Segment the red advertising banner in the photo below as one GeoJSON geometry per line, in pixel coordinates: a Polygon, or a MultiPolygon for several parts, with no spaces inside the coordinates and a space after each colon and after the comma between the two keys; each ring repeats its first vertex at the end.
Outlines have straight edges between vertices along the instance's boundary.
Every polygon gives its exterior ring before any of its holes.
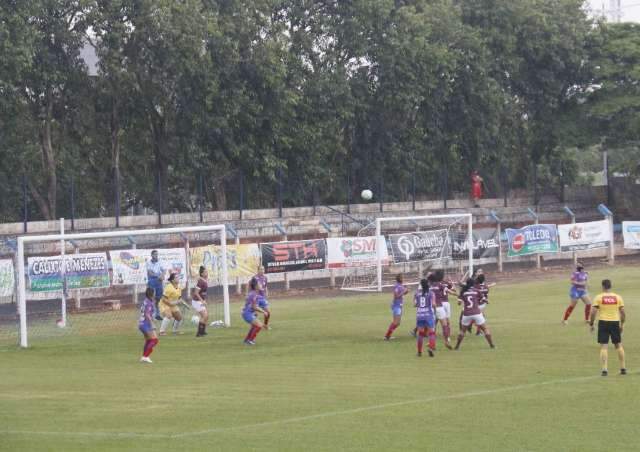
{"type": "Polygon", "coordinates": [[[326,243],[324,239],[317,239],[315,240],[289,241],[285,242],[264,243],[260,244],[262,260],[262,264],[265,268],[265,273],[278,273],[296,271],[324,269],[326,265],[326,243]]]}

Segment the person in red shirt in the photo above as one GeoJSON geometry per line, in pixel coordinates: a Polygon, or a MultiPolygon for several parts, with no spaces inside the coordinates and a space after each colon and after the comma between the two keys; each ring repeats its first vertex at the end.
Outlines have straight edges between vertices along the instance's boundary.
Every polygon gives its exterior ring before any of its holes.
{"type": "Polygon", "coordinates": [[[482,188],[483,178],[479,174],[477,170],[473,170],[471,174],[471,196],[475,207],[479,207],[479,201],[482,197],[482,188]]]}

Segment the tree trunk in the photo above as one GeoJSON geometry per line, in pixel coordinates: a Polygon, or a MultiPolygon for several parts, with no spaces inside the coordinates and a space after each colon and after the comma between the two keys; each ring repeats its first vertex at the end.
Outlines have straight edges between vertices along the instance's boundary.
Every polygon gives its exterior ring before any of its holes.
{"type": "Polygon", "coordinates": [[[159,174],[161,184],[163,204],[166,208],[168,199],[167,196],[168,191],[167,186],[168,164],[167,160],[168,158],[166,150],[167,145],[166,126],[166,120],[164,116],[160,115],[157,112],[153,111],[149,113],[149,121],[152,137],[154,157],[155,162],[156,178],[159,174]]]}
{"type": "Polygon", "coordinates": [[[116,99],[112,97],[112,106],[110,118],[111,146],[111,158],[113,182],[114,190],[120,190],[120,135],[118,103],[116,99]]]}
{"type": "Polygon", "coordinates": [[[48,220],[52,220],[56,218],[57,184],[57,172],[55,154],[51,139],[51,127],[53,119],[53,98],[52,93],[49,89],[46,94],[45,115],[41,123],[40,136],[40,144],[43,160],[43,170],[45,174],[46,191],[46,195],[40,195],[35,186],[30,184],[31,191],[44,217],[48,220]]]}
{"type": "Polygon", "coordinates": [[[221,179],[214,180],[212,184],[214,192],[214,196],[216,208],[216,210],[227,210],[227,197],[224,179],[220,178],[221,179]]]}

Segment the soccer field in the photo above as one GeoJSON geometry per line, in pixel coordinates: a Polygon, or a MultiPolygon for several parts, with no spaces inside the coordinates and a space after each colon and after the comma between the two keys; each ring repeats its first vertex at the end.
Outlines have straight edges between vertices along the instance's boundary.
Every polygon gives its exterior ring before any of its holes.
{"type": "MultiPolygon", "coordinates": [[[[556,276],[530,283],[497,285],[492,291],[487,316],[497,347],[491,351],[483,337],[466,337],[459,352],[445,350],[439,336],[436,358],[416,357],[415,339],[407,335],[415,321],[415,310],[408,306],[394,342],[381,341],[391,318],[388,294],[271,300],[273,330],[259,333],[256,347],[243,346],[242,340],[248,329],[239,316],[241,304],[232,304],[232,328],[222,330],[210,329],[206,339],[183,336],[161,338],[150,366],[138,363],[143,342],[132,311],[130,334],[104,337],[63,337],[35,342],[31,349],[0,348],[0,450],[26,451],[47,450],[263,450],[286,451],[338,450],[467,450],[472,451],[637,450],[640,375],[636,370],[640,341],[637,304],[638,268],[600,268],[590,272],[592,297],[602,277],[612,278],[615,290],[625,298],[628,321],[623,338],[630,375],[619,376],[617,356],[611,346],[609,354],[610,377],[600,377],[597,343],[584,322],[581,305],[574,312],[568,327],[559,323],[568,301],[568,275],[556,276]]],[[[460,312],[454,302],[454,318],[460,312]]]]}

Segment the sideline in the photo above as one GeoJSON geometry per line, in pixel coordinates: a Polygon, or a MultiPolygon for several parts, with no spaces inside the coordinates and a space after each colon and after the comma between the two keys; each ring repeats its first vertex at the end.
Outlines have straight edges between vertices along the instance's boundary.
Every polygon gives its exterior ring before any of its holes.
{"type": "MultiPolygon", "coordinates": [[[[0,435],[28,435],[108,438],[117,439],[139,438],[158,439],[177,439],[203,435],[247,429],[251,429],[295,423],[336,416],[347,415],[396,407],[440,401],[492,395],[551,385],[581,382],[603,379],[599,374],[590,376],[551,380],[542,382],[510,386],[485,390],[465,392],[457,394],[430,397],[368,406],[338,411],[333,411],[304,416],[288,418],[265,422],[207,429],[198,431],[173,434],[127,432],[71,432],[47,431],[0,430],[0,435]]],[[[639,373],[630,371],[626,378],[639,373]]]]}

